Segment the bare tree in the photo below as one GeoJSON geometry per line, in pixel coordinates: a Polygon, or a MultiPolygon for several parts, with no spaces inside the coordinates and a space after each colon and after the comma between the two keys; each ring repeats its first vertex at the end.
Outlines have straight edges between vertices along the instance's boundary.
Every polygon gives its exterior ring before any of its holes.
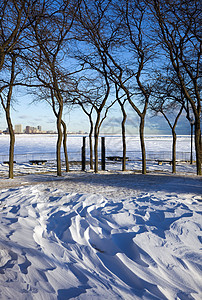
{"type": "Polygon", "coordinates": [[[57,175],[61,176],[61,158],[62,128],[62,124],[65,132],[64,122],[63,122],[62,118],[64,103],[64,85],[64,78],[70,82],[71,72],[66,71],[62,65],[64,57],[67,53],[68,47],[68,35],[70,33],[73,23],[75,13],[78,8],[80,1],[60,1],[56,4],[55,1],[46,1],[44,0],[36,10],[31,19],[32,29],[32,33],[37,43],[37,48],[33,54],[34,60],[34,66],[37,78],[41,82],[43,82],[45,88],[49,88],[53,92],[53,96],[57,103],[54,107],[56,115],[57,119],[57,130],[58,134],[57,145],[57,175]]]}
{"type": "Polygon", "coordinates": [[[167,116],[166,114],[167,110],[166,108],[164,112],[163,105],[162,105],[159,111],[164,117],[168,123],[170,128],[171,128],[172,132],[173,141],[172,146],[172,173],[176,173],[176,143],[177,139],[176,130],[177,123],[181,114],[183,110],[184,105],[182,104],[179,111],[178,112],[176,116],[173,125],[167,116]]]}
{"type": "Polygon", "coordinates": [[[0,93],[0,97],[2,106],[5,112],[9,133],[10,138],[9,155],[9,178],[13,179],[14,159],[14,151],[15,137],[11,116],[11,102],[13,89],[16,76],[17,75],[15,70],[16,60],[16,56],[15,54],[11,54],[10,78],[10,80],[7,85],[5,84],[2,86],[1,84],[0,93]]]}
{"type": "Polygon", "coordinates": [[[111,102],[107,107],[105,107],[110,94],[110,86],[106,76],[105,78],[106,82],[105,90],[103,94],[103,96],[100,102],[96,101],[93,105],[94,108],[96,112],[96,118],[94,128],[94,158],[95,156],[94,169],[95,173],[99,172],[98,171],[98,139],[100,131],[100,129],[104,120],[106,119],[108,111],[112,106],[115,102],[116,100],[111,102]],[[101,118],[101,113],[102,113],[105,108],[104,116],[102,117],[101,118]]]}
{"type": "MultiPolygon", "coordinates": [[[[66,124],[63,119],[61,119],[61,123],[63,130],[63,147],[65,160],[65,164],[66,172],[69,172],[69,163],[67,147],[67,128],[66,124]]],[[[58,117],[58,113],[56,107],[55,99],[53,90],[51,88],[51,106],[56,117],[57,119],[58,117]]]]}
{"type": "Polygon", "coordinates": [[[0,85],[0,93],[1,103],[5,113],[9,131],[10,137],[9,160],[9,178],[13,178],[13,171],[14,151],[15,137],[11,117],[11,104],[13,89],[14,85],[22,85],[22,82],[15,83],[16,77],[19,73],[16,69],[16,59],[21,56],[22,48],[24,48],[24,44],[26,35],[26,30],[30,25],[28,19],[30,12],[31,8],[33,8],[37,1],[13,0],[2,0],[0,4],[0,72],[1,76],[0,85]],[[6,83],[7,79],[10,75],[10,81],[6,83]]]}
{"type": "Polygon", "coordinates": [[[82,61],[82,71],[78,78],[77,77],[76,87],[74,91],[73,102],[74,105],[79,105],[88,118],[89,122],[89,135],[88,133],[89,138],[89,142],[90,162],[90,169],[93,169],[93,138],[94,122],[93,118],[94,106],[94,101],[96,101],[95,96],[94,98],[96,86],[95,88],[94,83],[97,79],[90,78],[85,76],[84,66],[82,61]]]}
{"type": "Polygon", "coordinates": [[[126,171],[126,151],[127,147],[126,142],[126,132],[125,125],[127,117],[127,114],[125,108],[125,104],[127,100],[125,97],[123,101],[119,95],[119,90],[120,90],[116,84],[115,83],[116,93],[116,98],[120,106],[122,114],[121,131],[122,129],[122,151],[123,155],[122,160],[122,171],[126,171]]]}
{"type": "Polygon", "coordinates": [[[18,0],[20,1],[12,0],[2,0],[0,3],[0,72],[4,65],[5,58],[8,54],[13,52],[22,36],[24,30],[28,25],[27,23],[28,15],[25,14],[25,5],[29,11],[31,5],[35,5],[33,4],[37,1],[18,0]]]}
{"type": "Polygon", "coordinates": [[[93,163],[92,144],[92,135],[94,131],[94,170],[97,174],[98,170],[98,140],[100,132],[101,127],[103,123],[107,116],[109,109],[113,106],[116,101],[117,100],[112,98],[109,102],[111,86],[108,80],[107,75],[104,70],[105,66],[103,65],[99,68],[95,65],[91,64],[91,62],[86,60],[85,56],[80,56],[79,59],[84,61],[87,66],[89,64],[92,69],[93,76],[87,79],[86,76],[80,78],[84,78],[78,82],[82,83],[82,88],[78,85],[77,88],[77,95],[74,100],[74,103],[80,105],[86,115],[88,116],[90,124],[89,140],[90,142],[90,162],[91,168],[93,163]],[[85,85],[85,90],[83,87],[85,85]],[[90,107],[90,110],[87,108],[90,107]]]}
{"type": "Polygon", "coordinates": [[[106,119],[107,113],[109,109],[113,104],[113,102],[109,104],[111,105],[106,106],[110,93],[110,85],[107,77],[105,73],[104,82],[101,81],[99,85],[99,81],[97,78],[97,86],[95,90],[94,91],[94,96],[90,99],[90,103],[91,103],[96,113],[96,116],[94,124],[94,170],[96,174],[98,171],[98,140],[101,126],[104,120],[106,119]],[[103,112],[104,110],[104,114],[103,116],[103,112]]]}
{"type": "MultiPolygon", "coordinates": [[[[34,86],[35,88],[35,85],[31,83],[29,86],[31,89],[31,94],[35,96],[33,103],[37,103],[42,101],[42,100],[49,104],[51,107],[56,118],[57,120],[58,116],[58,106],[57,99],[55,99],[53,87],[52,89],[51,85],[48,80],[48,76],[47,74],[46,81],[44,81],[39,75],[38,79],[41,83],[41,84],[36,86],[36,88],[37,89],[33,89],[34,86]]],[[[66,172],[69,172],[69,163],[67,147],[67,128],[66,124],[62,118],[61,121],[61,127],[63,132],[63,136],[62,141],[64,154],[65,160],[65,164],[66,172]]],[[[33,63],[32,65],[32,70],[33,68],[33,63]]],[[[61,92],[62,94],[62,89],[61,92]]]]}
{"type": "Polygon", "coordinates": [[[140,118],[140,135],[142,154],[142,173],[146,174],[146,154],[144,140],[144,128],[145,118],[151,91],[148,80],[147,71],[148,66],[151,61],[151,46],[148,41],[146,36],[144,35],[146,14],[146,7],[139,1],[94,1],[92,2],[84,1],[85,4],[82,11],[79,16],[79,21],[82,27],[81,32],[79,32],[81,39],[83,34],[86,41],[92,48],[92,56],[86,54],[85,59],[90,64],[97,67],[103,75],[108,77],[108,81],[113,82],[118,85],[126,96],[128,101],[140,118]],[[101,69],[101,64],[105,67],[101,69]],[[115,13],[114,17],[111,16],[115,13]]]}
{"type": "Polygon", "coordinates": [[[200,67],[201,63],[201,53],[202,49],[201,40],[200,24],[201,20],[201,1],[195,0],[190,2],[186,1],[182,1],[174,0],[176,1],[151,0],[153,1],[145,1],[150,4],[150,8],[153,13],[154,18],[153,23],[153,27],[156,31],[157,35],[156,36],[161,46],[161,60],[163,56],[165,61],[168,60],[174,71],[177,79],[176,84],[182,92],[186,100],[190,103],[195,119],[195,140],[196,158],[197,174],[201,176],[201,162],[202,152],[200,119],[201,115],[200,80],[201,81],[200,67]]]}
{"type": "Polygon", "coordinates": [[[183,110],[185,107],[184,98],[183,94],[179,92],[175,85],[175,81],[171,80],[175,78],[167,78],[167,80],[164,78],[159,78],[154,87],[152,92],[153,94],[152,101],[150,101],[150,108],[156,115],[160,113],[163,115],[170,128],[172,132],[172,173],[176,173],[176,146],[177,138],[176,129],[177,123],[181,115],[183,110]]]}

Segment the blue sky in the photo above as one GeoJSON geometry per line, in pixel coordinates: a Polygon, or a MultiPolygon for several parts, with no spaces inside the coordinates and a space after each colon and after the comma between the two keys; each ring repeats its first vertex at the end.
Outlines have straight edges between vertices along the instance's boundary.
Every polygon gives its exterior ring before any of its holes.
{"type": "MultiPolygon", "coordinates": [[[[38,125],[42,126],[42,130],[56,130],[56,120],[51,108],[48,104],[43,102],[39,103],[34,103],[30,104],[30,96],[23,96],[20,98],[18,98],[12,109],[11,116],[12,114],[13,125],[22,124],[24,129],[26,125],[37,127],[38,125]]],[[[85,132],[89,129],[88,119],[84,113],[80,109],[73,108],[75,109],[65,109],[64,114],[64,119],[68,127],[68,131],[76,132],[81,130],[85,132]]],[[[148,114],[146,119],[145,134],[171,134],[170,129],[163,116],[151,117],[151,114],[148,114]]],[[[101,131],[103,133],[120,133],[121,127],[121,114],[118,106],[112,108],[103,124],[101,131]]],[[[138,134],[138,129],[139,119],[136,113],[128,106],[127,113],[128,114],[126,130],[128,134],[138,134]]],[[[177,128],[177,134],[190,134],[190,126],[184,114],[180,119],[177,128]]],[[[0,130],[5,130],[7,127],[4,113],[1,107],[0,114],[0,130]]]]}

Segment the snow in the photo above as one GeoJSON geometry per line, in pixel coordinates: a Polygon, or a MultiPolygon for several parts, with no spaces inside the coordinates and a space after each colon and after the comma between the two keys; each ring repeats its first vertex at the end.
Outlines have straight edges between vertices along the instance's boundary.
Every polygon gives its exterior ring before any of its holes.
{"type": "Polygon", "coordinates": [[[178,165],[178,173],[174,175],[170,173],[170,166],[166,164],[159,166],[153,162],[149,163],[150,172],[146,175],[139,174],[140,162],[128,162],[128,172],[120,172],[120,164],[107,164],[108,170],[94,174],[88,168],[86,172],[80,172],[80,166],[73,166],[70,174],[63,171],[62,178],[55,175],[55,164],[51,162],[44,166],[32,166],[27,163],[15,164],[15,177],[12,181],[6,177],[8,166],[0,163],[0,221],[1,225],[0,236],[0,299],[38,300],[95,299],[170,299],[202,299],[201,280],[202,276],[201,231],[202,198],[201,177],[195,175],[195,165],[191,166],[187,163],[178,165]]]}
{"type": "MultiPolygon", "coordinates": [[[[16,162],[14,170],[17,174],[27,174],[56,171],[55,156],[57,136],[53,134],[21,134],[16,136],[15,151],[15,155],[14,159],[16,162]],[[42,159],[49,160],[45,167],[43,166],[34,167],[30,165],[29,160],[33,160],[36,159],[42,159]]],[[[164,163],[161,167],[156,160],[161,159],[171,160],[172,136],[153,136],[145,136],[145,141],[147,153],[147,170],[149,171],[172,172],[172,166],[168,163],[164,163]]],[[[196,174],[196,164],[191,165],[186,161],[190,160],[190,136],[178,136],[177,141],[177,173],[188,173],[196,174]]],[[[126,166],[127,170],[141,170],[141,159],[140,142],[138,136],[127,136],[127,155],[129,159],[126,166]]],[[[69,135],[67,140],[68,148],[69,161],[81,161],[81,149],[83,136],[79,135],[69,135]]],[[[5,176],[8,172],[8,166],[2,163],[4,161],[8,161],[9,137],[8,135],[0,135],[0,175],[5,176]]],[[[115,155],[122,156],[122,145],[120,136],[106,136],[106,157],[115,155]]],[[[106,170],[121,170],[121,163],[119,162],[114,163],[107,161],[106,164],[106,170]]],[[[78,170],[82,168],[76,164],[71,163],[70,168],[73,170],[78,170]]],[[[87,160],[89,159],[88,138],[86,136],[86,154],[87,160]]],[[[195,151],[193,151],[193,160],[195,160],[195,151]]],[[[100,144],[99,147],[99,159],[100,155],[100,144]]],[[[89,170],[89,165],[85,167],[89,170]]],[[[63,162],[65,158],[62,156],[63,162]]],[[[63,171],[65,168],[63,164],[63,171]]]]}
{"type": "MultiPolygon", "coordinates": [[[[12,180],[13,187],[2,189],[0,199],[1,221],[0,242],[0,299],[7,299],[25,299],[167,299],[201,299],[202,294],[201,281],[202,272],[201,267],[201,178],[194,176],[176,176],[161,174],[150,174],[146,175],[127,173],[104,172],[97,174],[75,171],[58,178],[52,174],[45,174],[20,176],[12,180]]],[[[11,181],[5,178],[0,180],[2,187],[11,181]]]]}
{"type": "MultiPolygon", "coordinates": [[[[51,159],[55,158],[55,152],[57,139],[57,135],[51,134],[22,134],[16,135],[15,150],[15,160],[19,162],[25,162],[31,159],[37,159],[40,153],[39,157],[44,158],[51,159]]],[[[145,136],[145,141],[148,158],[155,153],[164,153],[164,155],[171,157],[172,145],[172,136],[145,136]]],[[[70,160],[76,160],[81,159],[81,149],[83,136],[79,135],[68,135],[67,140],[67,144],[70,160]]],[[[121,136],[105,136],[106,152],[106,156],[115,155],[122,155],[122,147],[121,136]]],[[[141,149],[139,136],[126,136],[127,148],[127,156],[131,159],[141,159],[141,149]]],[[[176,148],[180,160],[186,158],[186,160],[190,160],[190,136],[178,136],[176,148]],[[184,153],[183,157],[181,157],[182,153],[184,153]]],[[[0,135],[0,161],[8,160],[9,139],[9,135],[0,135]]],[[[86,137],[86,145],[88,145],[88,137],[86,137]]],[[[86,147],[87,152],[89,147],[86,147]]],[[[87,157],[90,156],[88,152],[87,157]]],[[[101,141],[99,138],[99,144],[101,141]]],[[[99,145],[99,151],[100,149],[100,143],[99,145]]],[[[194,150],[193,153],[195,155],[194,150]]]]}

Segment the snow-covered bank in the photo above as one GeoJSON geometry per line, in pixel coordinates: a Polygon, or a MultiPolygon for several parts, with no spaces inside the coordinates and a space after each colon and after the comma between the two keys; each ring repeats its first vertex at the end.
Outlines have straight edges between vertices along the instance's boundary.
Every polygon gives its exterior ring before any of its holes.
{"type": "Polygon", "coordinates": [[[102,174],[84,173],[78,171],[67,174],[60,178],[50,174],[45,174],[18,176],[14,180],[0,179],[1,188],[11,182],[13,188],[1,190],[0,201],[0,220],[1,224],[0,239],[0,299],[106,299],[201,299],[202,295],[201,280],[202,276],[201,265],[202,258],[201,251],[201,212],[201,177],[158,174],[151,174],[145,175],[129,173],[129,174],[102,172],[102,174]]]}
{"type": "MultiPolygon", "coordinates": [[[[29,163],[14,163],[14,176],[42,173],[52,172],[56,172],[57,168],[56,165],[56,161],[49,161],[44,165],[33,165],[29,163]]],[[[157,161],[147,161],[147,172],[159,172],[172,173],[172,166],[168,163],[164,162],[160,166],[157,161]]],[[[177,162],[176,166],[176,170],[177,174],[196,174],[196,165],[195,163],[191,165],[189,162],[177,162]]],[[[141,161],[126,161],[126,167],[127,171],[137,172],[141,172],[142,166],[141,161]]],[[[106,171],[115,171],[119,172],[122,168],[121,162],[111,162],[107,161],[106,164],[106,171]]],[[[0,163],[0,177],[8,177],[8,164],[0,163]]],[[[81,162],[70,162],[70,170],[73,171],[77,170],[81,170],[81,162]]],[[[62,171],[65,172],[65,165],[63,161],[62,166],[62,171]]],[[[86,164],[86,171],[90,170],[89,164],[86,164]]],[[[101,169],[101,166],[98,167],[101,169]]]]}

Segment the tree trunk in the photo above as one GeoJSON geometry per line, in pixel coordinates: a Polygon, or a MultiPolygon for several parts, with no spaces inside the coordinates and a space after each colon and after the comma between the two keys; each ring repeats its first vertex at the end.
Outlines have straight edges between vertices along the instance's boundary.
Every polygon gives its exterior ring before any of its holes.
{"type": "Polygon", "coordinates": [[[69,163],[67,149],[67,134],[66,125],[64,121],[62,119],[61,121],[63,128],[63,147],[65,159],[65,162],[66,172],[69,172],[69,163]]]}
{"type": "Polygon", "coordinates": [[[6,107],[2,102],[3,106],[3,107],[6,113],[6,118],[10,136],[10,140],[9,157],[9,178],[13,179],[13,175],[14,157],[14,152],[15,136],[12,123],[11,121],[10,112],[11,96],[12,98],[13,85],[15,77],[15,69],[16,57],[14,54],[12,57],[12,61],[11,76],[8,94],[7,97],[7,102],[6,107]]]}
{"type": "Polygon", "coordinates": [[[3,67],[5,59],[5,49],[4,51],[3,47],[0,46],[0,72],[3,67]]]}
{"type": "Polygon", "coordinates": [[[202,151],[201,136],[200,122],[200,118],[195,118],[195,143],[196,159],[197,175],[202,175],[201,168],[202,151]]]}
{"type": "Polygon", "coordinates": [[[141,117],[140,125],[139,129],[140,137],[141,144],[142,158],[142,174],[146,174],[146,152],[145,148],[144,135],[144,117],[141,117]]]}
{"type": "Polygon", "coordinates": [[[94,172],[97,173],[98,171],[98,144],[99,130],[100,114],[99,110],[97,113],[97,119],[95,124],[94,133],[94,159],[95,157],[94,166],[94,172]]]}
{"type": "Polygon", "coordinates": [[[14,161],[14,148],[15,140],[15,136],[11,120],[10,115],[8,111],[6,111],[6,118],[8,126],[10,138],[9,155],[9,178],[12,179],[13,179],[14,175],[13,177],[14,161]]]}
{"type": "Polygon", "coordinates": [[[172,148],[172,173],[176,173],[176,143],[177,139],[175,131],[176,130],[172,128],[172,135],[173,139],[172,148]]]}
{"type": "Polygon", "coordinates": [[[90,125],[89,140],[90,155],[90,168],[92,171],[93,167],[93,152],[92,137],[93,129],[93,125],[92,121],[90,121],[91,127],[90,125]]]}
{"type": "Polygon", "coordinates": [[[126,171],[126,139],[125,124],[127,116],[123,106],[121,106],[122,111],[123,115],[122,124],[122,140],[123,154],[122,167],[122,171],[126,171]]]}
{"type": "Polygon", "coordinates": [[[62,115],[62,106],[61,108],[60,106],[59,111],[57,118],[57,131],[58,135],[57,142],[57,152],[56,150],[57,154],[56,154],[57,156],[57,175],[60,176],[62,175],[61,168],[61,151],[62,135],[61,125],[62,115]]]}

